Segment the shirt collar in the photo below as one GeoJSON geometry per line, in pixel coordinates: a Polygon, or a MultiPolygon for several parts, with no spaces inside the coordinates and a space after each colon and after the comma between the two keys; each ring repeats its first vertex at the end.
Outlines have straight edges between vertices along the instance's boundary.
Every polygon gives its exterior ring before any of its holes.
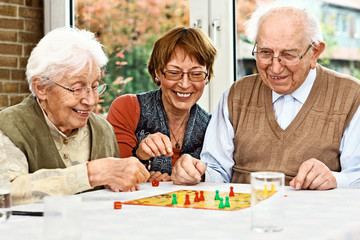
{"type": "MultiPolygon", "coordinates": [[[[310,69],[310,70],[307,77],[304,82],[300,85],[300,87],[290,94],[291,96],[303,104],[304,104],[310,92],[314,82],[316,78],[316,68],[312,69],[310,69]]],[[[285,96],[272,91],[272,103],[276,102],[280,97],[285,96]]]]}
{"type": "MultiPolygon", "coordinates": [[[[38,105],[39,103],[40,109],[41,109],[47,124],[49,128],[50,132],[53,137],[58,137],[59,135],[63,137],[64,138],[68,138],[68,136],[67,136],[58,129],[51,121],[47,116],[47,115],[43,109],[40,103],[38,98],[36,98],[38,105]]],[[[72,136],[77,134],[78,133],[78,129],[77,129],[71,133],[72,136]]]]}

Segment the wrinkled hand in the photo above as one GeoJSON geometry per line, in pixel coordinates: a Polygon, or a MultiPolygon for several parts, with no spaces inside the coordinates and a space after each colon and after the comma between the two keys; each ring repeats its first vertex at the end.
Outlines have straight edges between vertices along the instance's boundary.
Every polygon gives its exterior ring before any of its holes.
{"type": "Polygon", "coordinates": [[[174,184],[181,185],[193,185],[199,183],[201,180],[201,176],[204,174],[207,167],[205,163],[195,158],[194,158],[188,154],[183,154],[175,163],[173,167],[171,178],[174,184]]]}
{"type": "Polygon", "coordinates": [[[297,189],[325,190],[332,189],[337,187],[337,183],[335,177],[327,166],[322,162],[314,158],[312,158],[302,163],[300,167],[297,175],[291,180],[290,185],[291,186],[297,189]]]}
{"type": "Polygon", "coordinates": [[[104,158],[91,161],[87,163],[88,175],[89,181],[91,186],[93,187],[105,185],[106,186],[114,191],[134,191],[140,189],[138,184],[143,182],[147,180],[150,175],[148,171],[144,166],[137,158],[133,157],[118,159],[120,158],[104,158]]]}
{"type": "Polygon", "coordinates": [[[168,136],[163,134],[159,132],[156,132],[158,133],[148,135],[147,137],[140,142],[138,148],[136,152],[137,157],[142,160],[147,160],[154,157],[158,157],[162,155],[168,156],[168,157],[173,155],[172,146],[171,142],[168,136]]]}
{"type": "Polygon", "coordinates": [[[162,182],[169,181],[171,180],[171,177],[167,174],[169,173],[162,173],[159,171],[151,171],[150,174],[150,178],[146,181],[151,182],[155,179],[159,181],[164,181],[162,182]]]}

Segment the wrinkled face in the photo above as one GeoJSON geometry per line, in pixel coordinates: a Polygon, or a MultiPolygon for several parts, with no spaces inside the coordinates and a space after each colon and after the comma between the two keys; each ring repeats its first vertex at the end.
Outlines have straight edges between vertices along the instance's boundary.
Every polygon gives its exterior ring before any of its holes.
{"type": "MultiPolygon", "coordinates": [[[[203,92],[204,88],[206,84],[206,80],[198,82],[194,82],[190,81],[188,75],[184,74],[182,79],[175,81],[167,80],[161,72],[157,72],[157,76],[161,84],[162,96],[162,100],[166,111],[178,112],[185,111],[190,111],[191,107],[199,100],[203,92]]],[[[174,70],[186,72],[195,71],[201,71],[206,72],[206,66],[200,65],[195,58],[188,55],[180,48],[176,48],[171,58],[163,71],[170,70],[174,70]]]]}
{"type": "MultiPolygon", "coordinates": [[[[310,43],[304,41],[305,29],[301,16],[292,13],[281,11],[283,12],[275,13],[266,16],[260,25],[257,38],[257,51],[260,49],[264,49],[273,53],[275,57],[283,54],[302,55],[307,49],[310,43]],[[279,21],[279,19],[286,19],[286,21],[279,21]]],[[[314,53],[311,48],[297,65],[288,66],[280,64],[278,58],[274,58],[271,64],[263,64],[256,62],[259,73],[264,83],[271,89],[279,94],[288,94],[294,92],[305,80],[311,68],[315,68],[317,59],[313,58],[314,53]]]]}
{"type": "MultiPolygon", "coordinates": [[[[47,88],[43,97],[38,95],[42,106],[51,122],[62,132],[67,135],[68,135],[75,129],[85,126],[90,115],[99,100],[99,95],[91,91],[79,95],[75,95],[71,92],[57,85],[47,88]]],[[[70,78],[65,74],[63,78],[57,81],[57,83],[72,89],[84,87],[93,88],[99,85],[100,76],[101,76],[99,65],[93,61],[92,64],[88,64],[79,72],[70,78]]]]}

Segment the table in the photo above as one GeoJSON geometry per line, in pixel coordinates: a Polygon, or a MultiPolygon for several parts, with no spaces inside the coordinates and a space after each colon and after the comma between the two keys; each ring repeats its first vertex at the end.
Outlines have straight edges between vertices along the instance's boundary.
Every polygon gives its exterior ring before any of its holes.
{"type": "MultiPolygon", "coordinates": [[[[150,183],[141,184],[141,190],[136,192],[116,193],[109,190],[102,190],[81,194],[83,199],[83,226],[82,239],[90,240],[107,239],[236,239],[248,240],[289,239],[312,239],[316,240],[327,239],[339,240],[344,239],[360,239],[360,189],[337,189],[325,191],[314,191],[296,190],[289,187],[285,188],[285,216],[284,231],[275,233],[260,233],[252,232],[250,228],[250,208],[237,211],[224,211],[128,205],[123,205],[122,210],[113,210],[113,201],[125,201],[164,193],[182,189],[188,189],[214,191],[229,191],[229,187],[233,186],[235,192],[250,193],[250,185],[244,184],[225,184],[203,183],[193,186],[183,186],[173,185],[171,181],[166,183],[160,182],[160,187],[152,187],[150,183]]],[[[12,216],[8,221],[0,225],[0,240],[43,239],[43,217],[12,216]]],[[[15,210],[43,211],[43,204],[31,204],[12,207],[15,210]]]]}

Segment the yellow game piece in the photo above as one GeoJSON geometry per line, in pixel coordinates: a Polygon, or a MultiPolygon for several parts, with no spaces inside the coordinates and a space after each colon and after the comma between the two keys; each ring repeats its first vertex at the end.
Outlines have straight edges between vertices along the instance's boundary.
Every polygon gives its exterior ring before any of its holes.
{"type": "Polygon", "coordinates": [[[267,184],[265,184],[264,187],[264,196],[267,196],[268,194],[267,184]]]}
{"type": "Polygon", "coordinates": [[[274,194],[275,192],[275,185],[273,184],[271,184],[271,194],[274,194]]]}
{"type": "Polygon", "coordinates": [[[183,197],[181,192],[179,192],[178,195],[178,204],[184,204],[184,202],[183,197]]]}

